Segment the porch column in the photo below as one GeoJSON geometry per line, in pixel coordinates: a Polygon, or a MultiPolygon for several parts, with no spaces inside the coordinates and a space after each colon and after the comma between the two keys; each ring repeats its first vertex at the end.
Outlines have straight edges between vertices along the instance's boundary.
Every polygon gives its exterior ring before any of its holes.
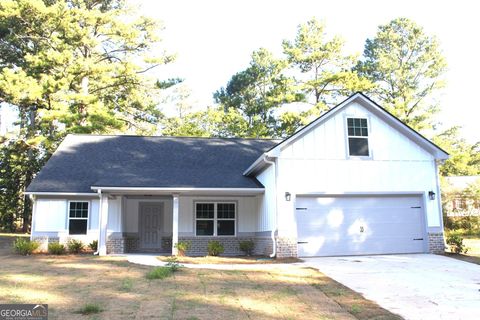
{"type": "Polygon", "coordinates": [[[100,256],[103,256],[107,254],[106,244],[107,238],[108,213],[108,195],[106,194],[100,194],[100,199],[99,222],[99,230],[98,251],[100,256]]]}
{"type": "Polygon", "coordinates": [[[172,236],[172,255],[177,255],[178,253],[178,249],[177,251],[176,245],[178,242],[178,230],[179,210],[179,195],[177,194],[173,194],[173,215],[172,236]]]}

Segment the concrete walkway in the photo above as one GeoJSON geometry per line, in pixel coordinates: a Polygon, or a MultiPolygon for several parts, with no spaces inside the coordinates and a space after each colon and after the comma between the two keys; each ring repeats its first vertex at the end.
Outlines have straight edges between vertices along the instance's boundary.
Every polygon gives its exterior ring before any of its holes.
{"type": "Polygon", "coordinates": [[[411,255],[389,255],[349,257],[306,258],[304,264],[317,269],[328,276],[350,288],[362,294],[368,299],[375,301],[381,306],[408,319],[426,320],[431,319],[458,319],[467,320],[480,319],[480,266],[443,256],[424,254],[413,254],[411,255]]]}

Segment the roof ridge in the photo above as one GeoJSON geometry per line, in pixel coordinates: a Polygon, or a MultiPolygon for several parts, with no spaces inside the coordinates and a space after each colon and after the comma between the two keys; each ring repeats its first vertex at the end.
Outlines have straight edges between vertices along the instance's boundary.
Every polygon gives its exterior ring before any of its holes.
{"type": "Polygon", "coordinates": [[[187,136],[175,136],[153,135],[145,135],[123,134],[83,134],[71,133],[66,136],[74,136],[107,137],[127,137],[150,138],[157,138],[180,139],[187,139],[210,140],[215,140],[213,139],[222,140],[249,140],[270,141],[282,141],[282,138],[264,138],[242,137],[209,137],[187,136]]]}

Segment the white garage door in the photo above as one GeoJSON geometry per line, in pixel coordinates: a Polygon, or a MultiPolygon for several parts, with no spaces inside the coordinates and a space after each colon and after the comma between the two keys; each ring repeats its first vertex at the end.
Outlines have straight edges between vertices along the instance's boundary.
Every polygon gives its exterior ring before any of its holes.
{"type": "Polygon", "coordinates": [[[401,253],[416,253],[425,251],[424,219],[423,202],[420,196],[337,196],[333,197],[297,197],[296,204],[296,215],[298,238],[298,256],[323,256],[401,253]]]}

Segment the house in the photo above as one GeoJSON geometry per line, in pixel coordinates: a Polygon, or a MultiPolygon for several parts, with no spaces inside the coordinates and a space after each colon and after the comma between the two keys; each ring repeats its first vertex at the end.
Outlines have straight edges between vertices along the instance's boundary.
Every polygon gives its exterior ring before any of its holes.
{"type": "Polygon", "coordinates": [[[31,237],[44,243],[76,238],[86,242],[99,239],[99,254],[130,252],[155,252],[176,253],[175,245],[178,241],[191,240],[189,255],[205,255],[209,240],[219,240],[225,247],[225,255],[239,254],[238,240],[254,239],[256,254],[268,254],[279,257],[298,256],[319,256],[435,252],[443,252],[444,246],[438,167],[448,157],[447,153],[413,130],[361,93],[356,93],[285,140],[194,138],[68,135],[26,191],[34,200],[31,237]]]}
{"type": "Polygon", "coordinates": [[[446,182],[443,186],[442,193],[444,194],[443,201],[443,208],[447,216],[451,217],[480,216],[480,176],[450,176],[445,178],[446,182]]]}

